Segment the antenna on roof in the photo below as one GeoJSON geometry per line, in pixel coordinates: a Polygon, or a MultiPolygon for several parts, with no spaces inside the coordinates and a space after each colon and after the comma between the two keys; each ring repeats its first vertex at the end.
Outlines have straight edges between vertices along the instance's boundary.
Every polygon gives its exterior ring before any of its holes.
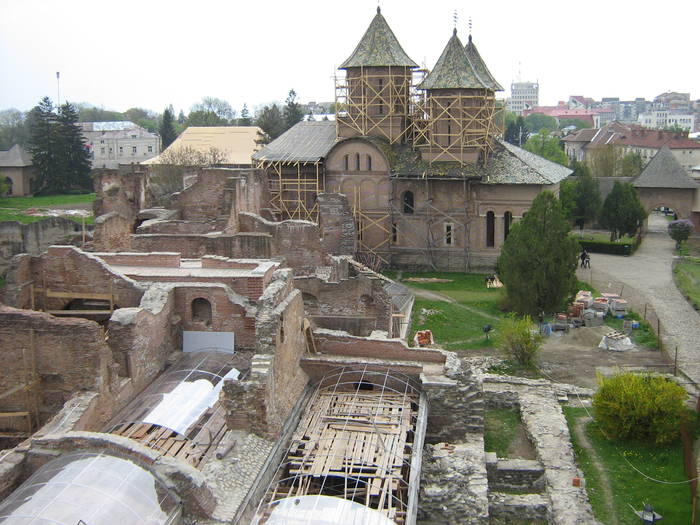
{"type": "Polygon", "coordinates": [[[468,39],[470,43],[472,39],[472,17],[470,16],[468,20],[468,39]]]}
{"type": "Polygon", "coordinates": [[[455,9],[453,15],[454,28],[456,31],[457,27],[458,19],[458,14],[457,9],[455,9]]]}
{"type": "Polygon", "coordinates": [[[57,106],[61,107],[60,106],[60,72],[57,71],[56,73],[57,85],[57,106]]]}

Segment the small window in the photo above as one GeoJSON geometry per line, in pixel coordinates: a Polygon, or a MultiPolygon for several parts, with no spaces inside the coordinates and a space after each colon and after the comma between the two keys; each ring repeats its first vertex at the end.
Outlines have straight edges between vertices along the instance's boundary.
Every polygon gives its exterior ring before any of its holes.
{"type": "Polygon", "coordinates": [[[148,152],[151,153],[153,152],[153,146],[149,145],[148,148],[148,152]]]}
{"type": "Polygon", "coordinates": [[[132,155],[136,154],[137,152],[137,148],[136,146],[132,146],[132,155]]]}
{"type": "Polygon", "coordinates": [[[392,223],[391,232],[392,243],[397,243],[398,241],[398,232],[397,225],[396,223],[392,223]]]}
{"type": "Polygon", "coordinates": [[[112,154],[113,152],[113,148],[111,147],[109,147],[109,153],[112,154]]]}
{"type": "Polygon", "coordinates": [[[100,152],[103,156],[105,153],[105,147],[101,147],[100,150],[100,152]]]}
{"type": "Polygon", "coordinates": [[[192,301],[191,307],[192,311],[192,320],[196,322],[200,322],[205,324],[207,326],[211,326],[212,318],[212,310],[211,303],[207,299],[201,298],[197,298],[192,301]]]}
{"type": "Polygon", "coordinates": [[[137,137],[137,135],[133,134],[132,133],[131,138],[136,139],[137,137]]]}
{"type": "Polygon", "coordinates": [[[504,240],[507,239],[508,235],[509,235],[510,227],[512,223],[512,213],[508,211],[504,213],[504,240]]]}
{"type": "Polygon", "coordinates": [[[120,155],[123,154],[123,148],[121,145],[119,148],[119,153],[120,155]]]}
{"type": "Polygon", "coordinates": [[[345,155],[344,156],[344,170],[347,171],[349,170],[349,155],[347,154],[345,155]]]}
{"type": "Polygon", "coordinates": [[[403,213],[408,214],[414,214],[414,197],[413,192],[409,191],[405,191],[403,195],[402,201],[403,205],[403,213]]]}
{"type": "Polygon", "coordinates": [[[361,170],[360,161],[360,155],[361,154],[357,153],[355,155],[355,167],[356,171],[360,171],[361,170]]]}
{"type": "Polygon", "coordinates": [[[447,222],[445,223],[444,224],[444,241],[446,246],[453,246],[454,242],[453,235],[453,224],[448,222],[447,222]]]}
{"type": "Polygon", "coordinates": [[[104,140],[100,140],[100,144],[104,144],[104,140]]]}
{"type": "Polygon", "coordinates": [[[486,213],[486,247],[495,247],[495,237],[494,232],[495,228],[495,217],[494,212],[490,211],[486,213]]]}
{"type": "Polygon", "coordinates": [[[367,154],[366,159],[366,161],[367,171],[372,171],[372,159],[371,155],[367,154]]]}

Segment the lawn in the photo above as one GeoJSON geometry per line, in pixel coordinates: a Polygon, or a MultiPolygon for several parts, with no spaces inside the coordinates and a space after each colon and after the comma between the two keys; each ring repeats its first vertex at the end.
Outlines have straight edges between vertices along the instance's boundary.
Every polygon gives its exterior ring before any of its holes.
{"type": "Polygon", "coordinates": [[[686,259],[677,263],[674,269],[676,282],[680,290],[688,299],[696,310],[700,310],[700,263],[696,261],[686,259]]]}
{"type": "MultiPolygon", "coordinates": [[[[572,232],[571,236],[581,240],[595,242],[601,242],[606,243],[610,242],[610,233],[584,233],[582,237],[578,232],[572,232]]],[[[628,236],[624,236],[613,242],[620,244],[627,244],[635,242],[635,238],[628,236]]]]}
{"type": "Polygon", "coordinates": [[[488,452],[495,452],[499,458],[506,458],[510,457],[509,450],[518,430],[518,427],[522,424],[518,409],[488,409],[485,414],[484,443],[484,450],[488,452]]]}
{"type": "MultiPolygon", "coordinates": [[[[465,350],[492,346],[492,340],[487,339],[484,333],[484,326],[488,324],[494,326],[503,314],[498,307],[502,297],[502,289],[487,289],[485,285],[485,275],[441,272],[427,272],[423,273],[401,273],[401,283],[411,288],[431,291],[454,299],[454,303],[418,296],[414,304],[411,340],[416,330],[431,329],[437,345],[449,350],[465,350]],[[451,282],[433,283],[405,281],[412,277],[445,279],[451,282]]],[[[386,271],[387,275],[393,278],[398,274],[394,271],[386,271]]]]}
{"type": "MultiPolygon", "coordinates": [[[[82,205],[92,203],[95,199],[95,193],[89,194],[54,195],[33,197],[8,197],[0,198],[0,222],[7,221],[14,221],[26,224],[36,222],[46,218],[45,216],[27,215],[24,211],[31,208],[44,209],[51,208],[55,206],[61,206],[82,205]]],[[[67,218],[82,224],[82,218],[75,216],[66,215],[67,218]]],[[[94,224],[94,217],[90,216],[85,219],[86,224],[94,224]]]]}
{"type": "MultiPolygon", "coordinates": [[[[649,476],[658,480],[678,482],[687,480],[683,465],[683,454],[680,440],[671,445],[658,445],[634,441],[613,442],[604,437],[593,420],[586,428],[586,436],[603,464],[610,482],[614,508],[621,525],[637,525],[640,521],[633,513],[629,505],[639,510],[644,503],[650,503],[663,517],[663,523],[676,524],[691,523],[691,501],[689,483],[669,484],[651,481],[634,470],[627,461],[649,476]]],[[[607,523],[608,514],[602,495],[601,476],[593,461],[591,453],[579,443],[573,431],[573,420],[587,416],[584,408],[564,407],[564,412],[571,431],[573,445],[579,467],[583,470],[586,480],[586,488],[596,517],[603,523],[607,523]]]]}

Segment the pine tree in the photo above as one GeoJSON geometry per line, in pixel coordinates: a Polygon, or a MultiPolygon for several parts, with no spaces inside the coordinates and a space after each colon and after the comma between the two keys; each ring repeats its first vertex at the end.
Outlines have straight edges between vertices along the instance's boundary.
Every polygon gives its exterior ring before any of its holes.
{"type": "Polygon", "coordinates": [[[528,131],[525,120],[522,116],[518,116],[516,119],[508,124],[504,136],[504,140],[514,145],[521,147],[527,141],[528,135],[528,131]]]}
{"type": "Polygon", "coordinates": [[[256,125],[261,128],[264,134],[257,142],[259,144],[266,144],[278,137],[288,129],[285,124],[285,120],[283,117],[282,112],[277,104],[271,104],[273,105],[263,107],[263,109],[257,114],[255,124],[256,125]]]}
{"type": "Polygon", "coordinates": [[[162,150],[164,150],[176,139],[176,134],[173,122],[174,116],[174,109],[170,106],[164,110],[161,121],[159,132],[161,138],[162,150]]]}
{"type": "Polygon", "coordinates": [[[244,104],[241,111],[240,118],[238,124],[241,126],[250,126],[251,124],[251,116],[246,103],[244,103],[244,104]]]}
{"type": "Polygon", "coordinates": [[[180,124],[184,124],[186,120],[186,117],[183,110],[181,109],[178,116],[177,122],[180,124]]]}
{"type": "Polygon", "coordinates": [[[59,109],[57,121],[57,130],[60,149],[60,171],[61,183],[63,190],[75,188],[89,189],[91,185],[90,175],[91,167],[90,155],[87,149],[81,129],[77,125],[79,115],[74,105],[65,102],[59,109]]]}
{"type": "Polygon", "coordinates": [[[567,298],[575,291],[576,279],[577,256],[579,247],[577,240],[569,235],[570,226],[555,195],[548,191],[544,191],[535,198],[530,209],[525,217],[513,226],[502,248],[498,262],[499,274],[506,287],[507,298],[513,311],[523,314],[537,315],[543,312],[552,313],[562,308],[567,298]]]}
{"type": "Polygon", "coordinates": [[[58,140],[55,114],[52,102],[48,97],[44,97],[29,113],[27,118],[29,127],[28,151],[32,156],[32,162],[36,175],[36,188],[38,193],[47,193],[59,191],[54,177],[58,163],[58,140]]]}
{"type": "Polygon", "coordinates": [[[290,128],[302,120],[304,115],[300,104],[296,100],[297,93],[292,89],[291,89],[286,100],[283,114],[286,127],[285,130],[290,128]]]}
{"type": "Polygon", "coordinates": [[[631,183],[615,181],[613,188],[606,198],[604,202],[600,218],[601,225],[610,231],[610,240],[613,241],[625,235],[635,235],[638,231],[647,214],[639,199],[637,192],[631,183]]]}

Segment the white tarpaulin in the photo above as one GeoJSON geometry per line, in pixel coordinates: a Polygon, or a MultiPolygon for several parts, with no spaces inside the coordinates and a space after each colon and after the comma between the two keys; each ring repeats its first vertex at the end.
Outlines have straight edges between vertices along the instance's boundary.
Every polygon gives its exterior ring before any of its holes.
{"type": "Polygon", "coordinates": [[[603,337],[599,345],[598,344],[599,348],[607,350],[616,351],[626,351],[634,348],[633,344],[628,336],[622,336],[618,333],[611,335],[609,334],[603,337]]]}
{"type": "Polygon", "coordinates": [[[197,331],[183,331],[183,352],[196,352],[213,349],[225,352],[235,353],[234,346],[235,336],[234,332],[219,332],[197,331]]]}

